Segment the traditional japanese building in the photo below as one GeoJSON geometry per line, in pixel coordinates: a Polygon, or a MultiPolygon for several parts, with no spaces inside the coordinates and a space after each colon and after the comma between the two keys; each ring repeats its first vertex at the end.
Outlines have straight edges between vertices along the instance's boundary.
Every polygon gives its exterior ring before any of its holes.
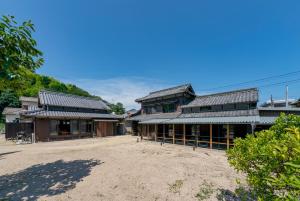
{"type": "Polygon", "coordinates": [[[300,108],[282,107],[270,108],[272,107],[258,107],[259,96],[258,89],[254,88],[245,89],[199,96],[195,94],[193,89],[190,84],[180,86],[153,92],[142,98],[135,100],[141,104],[141,114],[128,118],[132,123],[134,133],[144,138],[151,140],[187,145],[200,146],[212,148],[228,148],[233,145],[234,138],[239,137],[243,137],[249,133],[270,127],[281,112],[296,114],[300,115],[300,108]]]}
{"type": "Polygon", "coordinates": [[[119,134],[122,129],[119,128],[120,122],[123,118],[123,116],[115,115],[109,113],[109,107],[102,100],[86,97],[72,95],[68,94],[46,91],[40,91],[38,98],[38,108],[35,110],[26,112],[21,115],[25,119],[31,118],[33,122],[35,136],[38,141],[46,141],[60,139],[76,138],[97,136],[100,137],[111,136],[119,134]]]}

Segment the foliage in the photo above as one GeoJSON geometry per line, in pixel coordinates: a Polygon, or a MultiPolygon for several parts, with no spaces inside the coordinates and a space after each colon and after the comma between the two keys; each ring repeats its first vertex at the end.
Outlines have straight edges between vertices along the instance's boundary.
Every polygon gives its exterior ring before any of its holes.
{"type": "Polygon", "coordinates": [[[34,26],[31,21],[25,21],[20,25],[15,21],[13,16],[3,16],[0,22],[0,79],[10,80],[17,79],[22,79],[20,71],[24,69],[34,72],[37,68],[41,67],[44,61],[42,57],[42,52],[36,49],[37,43],[32,37],[32,33],[35,31],[34,26]]]}
{"type": "Polygon", "coordinates": [[[169,184],[169,191],[175,193],[180,193],[180,189],[182,188],[183,184],[183,180],[176,180],[173,184],[169,184]]]}
{"type": "Polygon", "coordinates": [[[299,200],[300,196],[300,116],[294,115],[289,115],[281,114],[281,115],[270,129],[258,132],[253,135],[247,135],[245,139],[235,139],[235,146],[227,152],[229,163],[237,170],[246,173],[248,183],[260,200],[299,200]]]}
{"type": "MultiPolygon", "coordinates": [[[[44,61],[42,57],[42,52],[36,49],[37,43],[32,37],[32,33],[35,31],[34,26],[31,21],[24,22],[20,25],[15,21],[13,16],[4,16],[0,21],[0,93],[3,92],[5,96],[2,105],[0,105],[0,118],[4,107],[8,106],[5,97],[9,98],[6,93],[9,91],[11,97],[23,96],[36,97],[39,91],[43,89],[49,90],[51,91],[67,93],[76,95],[96,98],[100,100],[102,98],[91,95],[86,91],[72,84],[65,84],[51,77],[37,74],[36,75],[35,70],[42,66],[44,61]]],[[[112,104],[112,111],[118,114],[124,114],[125,111],[121,103],[117,103],[116,105],[112,104]]],[[[16,102],[12,102],[10,106],[17,105],[16,102]]]]}
{"type": "Polygon", "coordinates": [[[4,123],[0,121],[0,134],[4,133],[5,129],[5,124],[4,123]]]}
{"type": "Polygon", "coordinates": [[[0,123],[2,120],[2,113],[5,107],[20,107],[20,102],[18,96],[11,90],[8,89],[0,93],[0,115],[1,119],[0,123]]]}
{"type": "Polygon", "coordinates": [[[111,112],[113,112],[118,115],[121,115],[125,113],[125,108],[124,108],[122,103],[118,102],[119,103],[113,104],[108,105],[110,106],[111,112]]]}
{"type": "Polygon", "coordinates": [[[195,196],[195,197],[200,201],[210,198],[211,196],[214,192],[213,185],[211,183],[207,183],[205,180],[204,183],[200,186],[199,191],[195,196]]]}

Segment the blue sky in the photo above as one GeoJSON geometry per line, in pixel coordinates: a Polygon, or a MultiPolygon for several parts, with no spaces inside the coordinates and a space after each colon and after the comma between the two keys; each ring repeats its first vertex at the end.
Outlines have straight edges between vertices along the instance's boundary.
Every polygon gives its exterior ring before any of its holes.
{"type": "MultiPolygon", "coordinates": [[[[185,83],[191,83],[197,93],[202,94],[248,87],[264,86],[269,84],[291,80],[300,79],[300,73],[284,77],[249,84],[211,90],[211,88],[292,72],[300,70],[300,1],[253,0],[249,1],[214,0],[200,1],[153,0],[149,1],[133,0],[87,0],[83,1],[75,0],[70,1],[52,0],[45,1],[31,0],[22,1],[16,0],[2,0],[0,4],[0,13],[14,15],[18,21],[31,19],[37,28],[34,36],[37,40],[40,49],[44,52],[45,64],[37,73],[49,75],[67,82],[73,83],[112,102],[121,101],[129,108],[139,106],[134,103],[134,99],[144,95],[153,90],[185,83]]],[[[284,84],[260,88],[261,101],[268,99],[272,93],[274,98],[284,99],[284,84]]],[[[291,98],[300,98],[300,82],[289,83],[289,94],[291,98]]]]}

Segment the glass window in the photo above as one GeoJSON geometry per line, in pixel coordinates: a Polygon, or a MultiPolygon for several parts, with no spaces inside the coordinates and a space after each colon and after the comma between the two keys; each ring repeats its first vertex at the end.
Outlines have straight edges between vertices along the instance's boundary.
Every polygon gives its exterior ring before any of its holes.
{"type": "Polygon", "coordinates": [[[192,113],[199,113],[200,112],[200,108],[198,107],[193,107],[192,109],[192,113]]]}
{"type": "Polygon", "coordinates": [[[71,120],[71,133],[74,134],[79,134],[79,120],[71,120]]]}
{"type": "Polygon", "coordinates": [[[205,111],[203,112],[207,111],[211,111],[212,107],[211,109],[211,106],[204,106],[206,107],[202,107],[201,106],[200,111],[205,111]]]}
{"type": "Polygon", "coordinates": [[[250,103],[250,107],[249,105],[250,109],[256,109],[257,105],[257,103],[250,103]]]}
{"type": "Polygon", "coordinates": [[[163,113],[166,113],[175,112],[175,104],[164,104],[163,107],[163,113]]]}
{"type": "Polygon", "coordinates": [[[58,135],[58,120],[50,120],[50,135],[52,135],[53,136],[58,135]]]}
{"type": "Polygon", "coordinates": [[[88,120],[81,120],[80,123],[80,129],[81,133],[91,133],[92,131],[92,121],[88,120]]]}
{"type": "Polygon", "coordinates": [[[232,110],[236,109],[235,108],[235,104],[225,104],[227,105],[223,105],[223,110],[227,111],[232,110]]]}
{"type": "Polygon", "coordinates": [[[249,109],[249,104],[247,103],[238,103],[240,104],[236,104],[236,109],[239,110],[245,110],[249,109]]]}
{"type": "Polygon", "coordinates": [[[213,107],[212,105],[212,110],[215,111],[222,111],[223,109],[222,105],[214,105],[213,107]]]}

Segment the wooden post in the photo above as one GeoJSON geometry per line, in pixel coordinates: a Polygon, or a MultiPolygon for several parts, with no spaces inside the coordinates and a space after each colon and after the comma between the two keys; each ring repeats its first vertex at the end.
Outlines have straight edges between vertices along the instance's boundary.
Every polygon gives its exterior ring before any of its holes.
{"type": "Polygon", "coordinates": [[[230,131],[230,127],[228,123],[227,126],[227,149],[229,149],[229,139],[230,131]]]}
{"type": "Polygon", "coordinates": [[[165,143],[165,124],[163,124],[163,143],[165,143]]]}
{"type": "Polygon", "coordinates": [[[173,131],[172,129],[173,135],[173,144],[175,144],[175,125],[173,123],[173,131]]]}
{"type": "Polygon", "coordinates": [[[147,135],[148,141],[150,138],[150,134],[149,129],[150,131],[150,125],[148,123],[146,126],[147,131],[147,135]]]}
{"type": "Polygon", "coordinates": [[[143,130],[144,126],[145,125],[141,125],[139,126],[140,130],[140,132],[141,142],[143,139],[143,132],[144,128],[143,130]]]}
{"type": "Polygon", "coordinates": [[[155,124],[154,127],[154,139],[156,143],[157,140],[157,124],[155,124]]]}
{"type": "Polygon", "coordinates": [[[210,124],[210,149],[212,149],[212,124],[210,124]]]}
{"type": "Polygon", "coordinates": [[[183,143],[185,146],[186,142],[186,124],[183,124],[183,143]]]}

